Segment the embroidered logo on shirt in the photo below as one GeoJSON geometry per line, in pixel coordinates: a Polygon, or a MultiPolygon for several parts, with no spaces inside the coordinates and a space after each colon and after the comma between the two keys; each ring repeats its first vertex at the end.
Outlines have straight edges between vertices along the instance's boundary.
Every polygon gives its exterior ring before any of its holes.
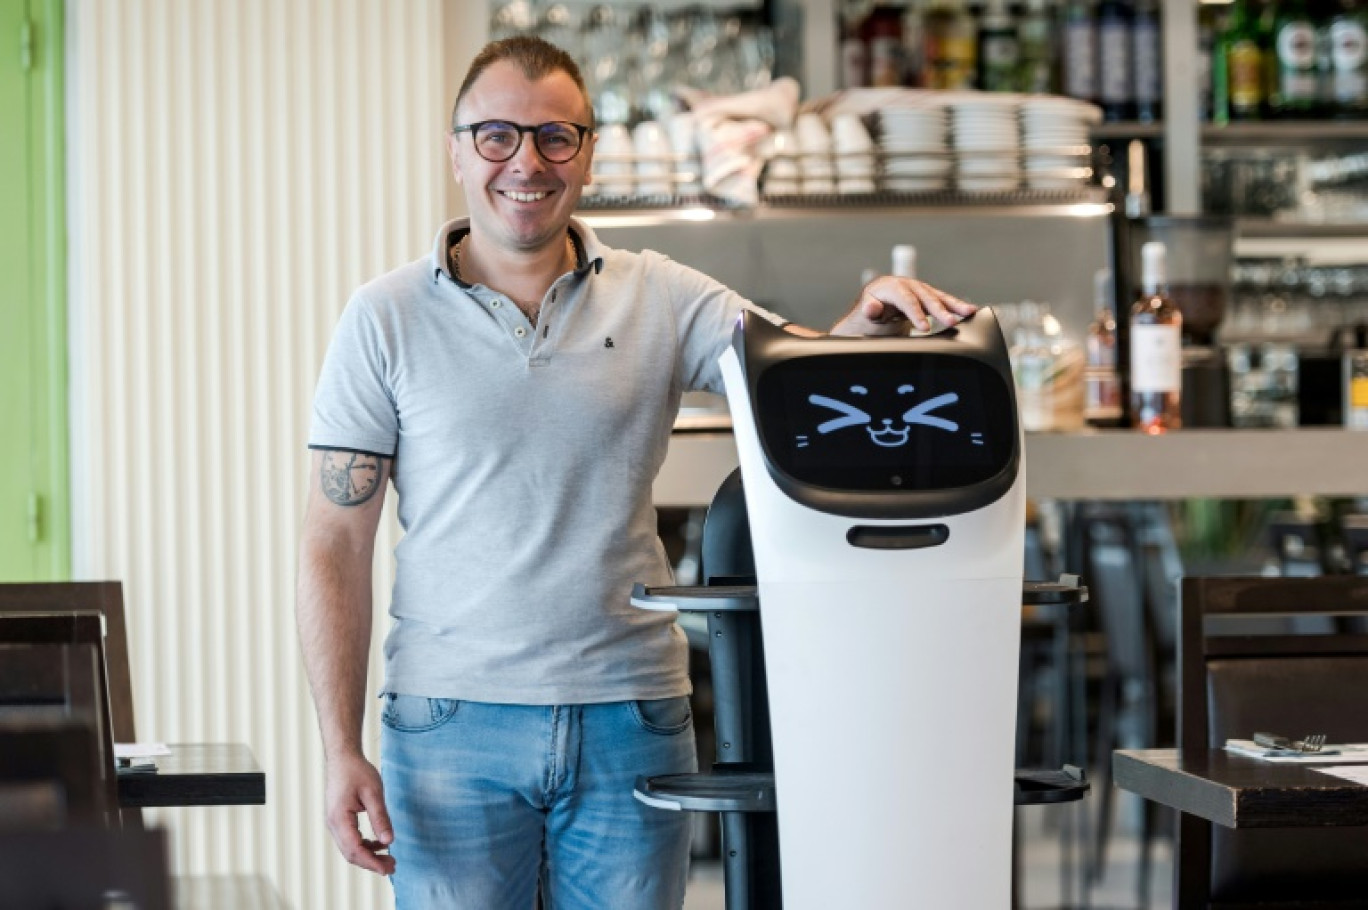
{"type": "Polygon", "coordinates": [[[613,339],[610,336],[605,338],[604,344],[604,348],[613,348],[615,347],[613,339]]]}

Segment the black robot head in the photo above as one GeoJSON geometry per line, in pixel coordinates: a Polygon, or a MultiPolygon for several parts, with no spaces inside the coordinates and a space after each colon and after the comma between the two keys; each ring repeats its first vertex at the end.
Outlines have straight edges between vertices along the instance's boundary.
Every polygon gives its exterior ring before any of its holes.
{"type": "Polygon", "coordinates": [[[876,338],[798,337],[746,312],[733,340],[743,367],[769,475],[789,497],[819,511],[862,518],[921,519],[959,514],[983,508],[1003,497],[1016,481],[1021,460],[1017,411],[1008,351],[992,310],[982,310],[954,327],[931,336],[876,338]]]}

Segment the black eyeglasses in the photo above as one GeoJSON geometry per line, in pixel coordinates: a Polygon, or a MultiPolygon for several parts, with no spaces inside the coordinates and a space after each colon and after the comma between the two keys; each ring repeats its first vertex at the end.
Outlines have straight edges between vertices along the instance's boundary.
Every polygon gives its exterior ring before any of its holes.
{"type": "Polygon", "coordinates": [[[519,152],[525,133],[532,133],[537,152],[550,163],[565,163],[574,158],[581,149],[585,134],[591,131],[591,127],[566,121],[553,121],[536,125],[523,125],[497,119],[453,126],[452,133],[471,132],[476,152],[490,162],[507,162],[519,152]]]}

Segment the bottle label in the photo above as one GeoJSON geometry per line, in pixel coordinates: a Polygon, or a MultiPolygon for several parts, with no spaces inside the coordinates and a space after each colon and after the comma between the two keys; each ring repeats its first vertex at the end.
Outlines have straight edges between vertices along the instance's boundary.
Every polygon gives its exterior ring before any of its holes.
{"type": "Polygon", "coordinates": [[[1132,391],[1140,393],[1155,392],[1175,392],[1181,390],[1181,332],[1179,324],[1132,324],[1130,328],[1131,378],[1132,391]]]}
{"type": "Polygon", "coordinates": [[[925,63],[927,70],[926,87],[938,89],[973,89],[976,62],[975,44],[973,38],[953,35],[928,35],[926,40],[925,63]]]}
{"type": "Polygon", "coordinates": [[[1344,355],[1344,423],[1346,427],[1359,430],[1368,430],[1368,351],[1354,351],[1344,355]]]}
{"type": "Polygon", "coordinates": [[[899,38],[890,36],[882,36],[871,39],[869,46],[870,70],[870,84],[876,87],[891,87],[900,85],[902,81],[902,44],[899,38]]]}
{"type": "Polygon", "coordinates": [[[1349,19],[1340,19],[1332,23],[1329,29],[1332,67],[1336,73],[1345,73],[1354,72],[1363,67],[1368,54],[1368,40],[1363,23],[1349,19]]]}
{"type": "Polygon", "coordinates": [[[982,42],[983,63],[987,66],[1000,67],[1012,67],[1017,64],[1019,57],[1019,45],[1017,39],[1011,33],[1003,34],[984,35],[982,42]]]}
{"type": "Polygon", "coordinates": [[[1109,20],[1100,24],[1098,37],[1100,60],[1100,100],[1106,103],[1123,103],[1132,100],[1131,34],[1123,21],[1109,20]]]}
{"type": "Polygon", "coordinates": [[[1314,72],[1283,71],[1279,82],[1281,99],[1285,102],[1303,102],[1317,100],[1317,79],[1314,72]]]}
{"type": "Polygon", "coordinates": [[[1077,98],[1090,99],[1096,98],[1097,88],[1096,58],[1097,54],[1097,35],[1091,21],[1066,23],[1064,31],[1064,93],[1077,98]]]}
{"type": "Polygon", "coordinates": [[[1133,31],[1133,46],[1135,81],[1134,90],[1136,101],[1145,104],[1151,104],[1158,101],[1161,96],[1160,38],[1157,23],[1151,19],[1136,21],[1133,31]]]}
{"type": "Polygon", "coordinates": [[[1358,72],[1335,72],[1332,77],[1332,92],[1333,98],[1337,103],[1354,105],[1361,104],[1368,99],[1368,73],[1358,72]]]}
{"type": "Polygon", "coordinates": [[[1239,110],[1257,109],[1263,98],[1262,86],[1263,74],[1261,53],[1257,43],[1251,40],[1241,40],[1233,43],[1228,49],[1227,56],[1229,87],[1229,100],[1232,107],[1239,110]]]}
{"type": "Polygon", "coordinates": [[[1294,21],[1286,24],[1278,31],[1275,44],[1277,56],[1282,68],[1303,70],[1315,68],[1316,41],[1314,28],[1308,22],[1294,21]]]}

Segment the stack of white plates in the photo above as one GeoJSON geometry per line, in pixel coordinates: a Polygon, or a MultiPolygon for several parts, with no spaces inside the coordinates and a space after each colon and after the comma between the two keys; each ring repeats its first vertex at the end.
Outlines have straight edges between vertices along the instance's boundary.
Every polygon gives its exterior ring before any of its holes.
{"type": "Polygon", "coordinates": [[[836,191],[835,170],[832,158],[832,139],[827,127],[820,115],[813,112],[805,112],[796,119],[795,128],[799,154],[799,168],[802,179],[802,192],[806,194],[831,194],[836,191]]]}
{"type": "Polygon", "coordinates": [[[1034,189],[1072,189],[1086,184],[1091,176],[1089,138],[1090,126],[1102,122],[1101,110],[1094,105],[1068,98],[1042,95],[1025,98],[1021,106],[1021,124],[1024,163],[1027,185],[1034,189]]]}
{"type": "Polygon", "coordinates": [[[957,159],[957,186],[964,191],[1011,191],[1019,187],[1021,176],[1019,152],[1020,141],[1017,116],[1017,101],[1013,96],[984,94],[978,95],[958,94],[951,103],[954,146],[957,159]]]}
{"type": "Polygon", "coordinates": [[[833,142],[838,192],[842,194],[859,194],[875,192],[876,163],[875,158],[875,145],[865,125],[862,117],[856,114],[841,114],[831,120],[831,133],[833,142]]]}
{"type": "Polygon", "coordinates": [[[887,107],[880,111],[880,135],[879,146],[883,159],[883,189],[895,192],[917,192],[943,190],[947,188],[953,167],[953,161],[947,141],[948,111],[943,105],[916,107],[887,107]]]}
{"type": "Polygon", "coordinates": [[[791,130],[779,129],[761,144],[761,155],[768,161],[764,173],[764,193],[771,195],[796,195],[802,191],[801,174],[799,163],[799,145],[795,135],[791,130]]]}

